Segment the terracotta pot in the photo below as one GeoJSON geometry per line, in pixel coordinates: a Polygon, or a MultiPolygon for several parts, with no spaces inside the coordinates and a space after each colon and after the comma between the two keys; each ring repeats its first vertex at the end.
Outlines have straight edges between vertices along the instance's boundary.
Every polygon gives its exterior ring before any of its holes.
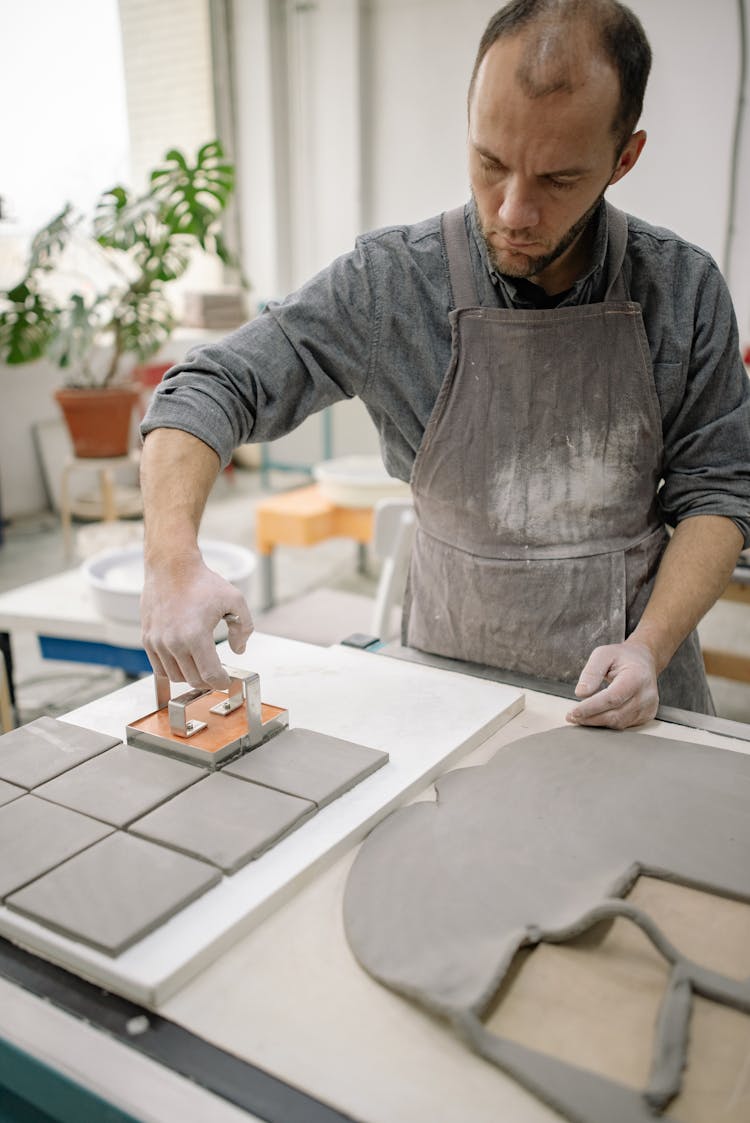
{"type": "Polygon", "coordinates": [[[73,444],[75,456],[81,458],[106,458],[126,455],[129,451],[133,411],[139,402],[139,390],[135,385],[122,385],[114,387],[85,389],[64,388],[55,392],[55,397],[63,413],[73,444]]]}
{"type": "Polygon", "coordinates": [[[152,388],[160,383],[164,374],[168,370],[175,364],[176,360],[164,361],[141,365],[133,368],[132,375],[133,379],[141,386],[145,388],[152,388]]]}
{"type": "Polygon", "coordinates": [[[139,388],[140,403],[139,408],[141,418],[145,415],[152,395],[155,388],[161,381],[164,373],[174,365],[174,361],[161,361],[134,367],[131,373],[132,378],[139,388]]]}

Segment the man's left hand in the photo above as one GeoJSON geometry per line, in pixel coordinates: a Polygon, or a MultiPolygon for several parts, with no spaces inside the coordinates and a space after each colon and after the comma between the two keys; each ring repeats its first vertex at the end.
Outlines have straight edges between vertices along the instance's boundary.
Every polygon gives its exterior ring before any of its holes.
{"type": "Polygon", "coordinates": [[[582,672],[575,690],[576,697],[586,699],[566,715],[566,720],[572,724],[607,727],[620,730],[646,722],[655,716],[658,706],[657,674],[653,655],[647,645],[632,641],[598,647],[593,651],[582,672]]]}

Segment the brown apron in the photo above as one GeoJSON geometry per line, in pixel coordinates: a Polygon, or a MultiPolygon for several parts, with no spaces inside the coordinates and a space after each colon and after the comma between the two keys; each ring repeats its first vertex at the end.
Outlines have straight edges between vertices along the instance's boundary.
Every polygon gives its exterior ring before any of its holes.
{"type": "MultiPolygon", "coordinates": [[[[622,642],[637,624],[648,599],[667,537],[655,503],[663,459],[661,416],[640,305],[630,301],[622,269],[627,241],[627,216],[607,204],[609,231],[607,291],[603,302],[541,311],[479,307],[462,207],[443,216],[443,230],[455,306],[450,315],[453,354],[416,459],[411,481],[418,521],[404,612],[404,642],[431,653],[560,681],[575,682],[595,646],[622,642]]],[[[682,645],[659,680],[661,703],[704,712],[714,712],[695,632],[682,645]]]]}

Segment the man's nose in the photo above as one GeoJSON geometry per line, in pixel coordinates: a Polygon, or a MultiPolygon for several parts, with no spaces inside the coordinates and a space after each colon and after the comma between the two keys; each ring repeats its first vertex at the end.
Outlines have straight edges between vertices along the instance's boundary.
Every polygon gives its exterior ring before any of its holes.
{"type": "Polygon", "coordinates": [[[505,229],[519,231],[536,227],[539,222],[539,210],[530,185],[524,182],[517,176],[512,176],[506,182],[503,198],[498,209],[498,216],[505,229]]]}

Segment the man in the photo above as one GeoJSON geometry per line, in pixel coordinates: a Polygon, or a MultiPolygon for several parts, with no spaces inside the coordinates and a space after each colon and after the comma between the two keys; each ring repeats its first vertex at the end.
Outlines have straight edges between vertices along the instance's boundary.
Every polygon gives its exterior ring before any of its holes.
{"type": "Polygon", "coordinates": [[[724,588],[750,530],[750,401],[727,288],[709,256],[670,233],[617,212],[602,200],[606,187],[631,172],[647,139],[637,125],[650,64],[650,49],[637,18],[614,0],[515,0],[492,18],[480,45],[469,94],[469,164],[473,198],[466,208],[417,225],[375,232],[291,297],[215,346],[204,347],[166,377],[146,419],[142,477],[145,506],[147,575],[143,600],[144,644],[155,669],[195,685],[226,686],[211,640],[214,624],[228,615],[231,647],[241,651],[253,627],[242,598],[202,564],[196,545],[198,523],[216,473],[239,442],[277,438],[316,410],[355,393],[362,397],[377,425],[388,470],[413,485],[418,525],[405,608],[405,640],[424,650],[578,684],[569,721],[622,728],[648,720],[663,703],[712,711],[694,627],[724,588]]]}

